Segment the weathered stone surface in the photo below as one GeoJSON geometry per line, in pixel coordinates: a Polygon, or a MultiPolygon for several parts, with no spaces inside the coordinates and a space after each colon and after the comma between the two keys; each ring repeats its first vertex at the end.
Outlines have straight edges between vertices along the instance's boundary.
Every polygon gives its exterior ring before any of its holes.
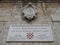
{"type": "MultiPolygon", "coordinates": [[[[1,40],[0,40],[0,45],[60,45],[60,35],[59,35],[60,34],[60,22],[54,22],[54,23],[52,22],[53,23],[53,30],[52,30],[54,35],[54,42],[53,42],[52,43],[50,42],[50,43],[42,43],[42,42],[31,42],[29,43],[29,42],[20,42],[18,43],[17,41],[16,43],[8,43],[6,42],[7,34],[8,34],[8,28],[9,28],[9,26],[7,26],[6,25],[4,26],[4,25],[1,25],[1,27],[3,28],[2,30],[4,31],[0,34],[0,38],[1,40]],[[4,29],[3,27],[5,27],[4,29]]],[[[46,16],[44,16],[45,14],[44,15],[42,10],[41,4],[39,2],[38,7],[39,9],[38,9],[38,12],[40,12],[38,16],[39,18],[36,21],[32,21],[35,22],[35,24],[40,24],[40,23],[43,24],[43,23],[46,23],[47,24],[47,22],[49,22],[51,20],[49,19],[50,15],[54,15],[55,11],[52,11],[53,10],[53,8],[59,9],[57,8],[58,7],[60,8],[60,5],[58,3],[47,3],[47,8],[52,8],[48,10],[47,12],[49,12],[46,18],[46,16]],[[45,21],[45,19],[48,19],[45,21]],[[52,14],[51,12],[53,12],[52,14]],[[40,19],[42,19],[40,20],[40,19]],[[45,17],[45,18],[44,18],[45,17]],[[44,20],[44,21],[43,20],[44,20]]],[[[18,16],[16,15],[17,18],[16,19],[14,15],[8,17],[10,17],[8,21],[12,20],[12,22],[17,22],[18,21],[19,23],[21,23],[21,24],[23,23],[26,24],[26,22],[21,20],[21,17],[18,16]],[[19,18],[18,18],[19,17],[19,18]],[[20,20],[20,21],[19,21],[20,20]]],[[[7,8],[12,8],[13,6],[9,6],[13,4],[7,5],[8,4],[2,3],[2,4],[0,4],[0,6],[1,8],[5,8],[6,10],[7,8]]],[[[4,21],[2,20],[4,18],[4,19],[8,19],[7,16],[2,18],[0,17],[1,20],[4,21]]],[[[15,4],[13,3],[15,5],[15,4]]],[[[20,6],[20,4],[19,5],[20,6]]],[[[2,24],[2,22],[1,23],[2,24]]],[[[55,9],[54,9],[55,10],[55,9]]],[[[0,10],[1,11],[1,10],[0,10]]],[[[7,24],[7,23],[6,23],[7,24]]]]}
{"type": "Polygon", "coordinates": [[[60,9],[59,7],[56,11],[55,9],[55,13],[51,15],[52,19],[52,21],[60,21],[60,9]]]}
{"type": "Polygon", "coordinates": [[[60,14],[58,15],[59,14],[55,15],[52,15],[52,21],[60,21],[60,14]]]}

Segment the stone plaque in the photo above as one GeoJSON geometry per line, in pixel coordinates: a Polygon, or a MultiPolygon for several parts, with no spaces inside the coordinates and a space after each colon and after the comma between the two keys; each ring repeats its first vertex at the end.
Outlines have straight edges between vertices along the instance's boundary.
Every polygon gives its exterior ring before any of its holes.
{"type": "Polygon", "coordinates": [[[7,40],[8,41],[53,41],[52,30],[51,25],[11,25],[9,29],[7,40]]]}

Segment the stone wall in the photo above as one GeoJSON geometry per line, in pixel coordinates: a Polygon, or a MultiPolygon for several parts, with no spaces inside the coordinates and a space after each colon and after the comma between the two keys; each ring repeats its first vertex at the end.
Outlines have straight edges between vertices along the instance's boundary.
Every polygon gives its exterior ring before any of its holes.
{"type": "Polygon", "coordinates": [[[38,24],[43,24],[43,23],[47,24],[49,21],[52,22],[52,23],[53,27],[52,25],[53,29],[52,32],[53,30],[54,42],[13,42],[15,43],[11,42],[13,43],[7,43],[6,40],[8,33],[9,29],[8,31],[9,27],[8,25],[10,21],[15,22],[17,22],[18,20],[18,22],[26,24],[26,23],[24,20],[23,22],[20,15],[20,13],[21,15],[20,10],[22,6],[19,4],[20,6],[15,5],[17,4],[11,3],[1,3],[0,6],[0,45],[60,45],[60,14],[59,16],[60,12],[60,5],[56,3],[46,3],[46,5],[42,4],[44,5],[43,8],[43,10],[40,3],[36,6],[38,6],[38,12],[40,12],[38,16],[40,18],[35,19],[37,20],[32,22],[35,22],[35,25],[38,21],[38,24]],[[17,7],[19,8],[16,8],[17,7]],[[19,20],[20,20],[20,21],[19,22],[19,20]]]}

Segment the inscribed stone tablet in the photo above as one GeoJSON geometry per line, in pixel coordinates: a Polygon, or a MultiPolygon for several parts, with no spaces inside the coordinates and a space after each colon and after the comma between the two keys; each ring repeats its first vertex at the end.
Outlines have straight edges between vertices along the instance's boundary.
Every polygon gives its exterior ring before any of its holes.
{"type": "Polygon", "coordinates": [[[14,25],[11,25],[9,29],[7,40],[8,41],[53,41],[52,30],[51,25],[16,25],[18,26],[14,25]]]}

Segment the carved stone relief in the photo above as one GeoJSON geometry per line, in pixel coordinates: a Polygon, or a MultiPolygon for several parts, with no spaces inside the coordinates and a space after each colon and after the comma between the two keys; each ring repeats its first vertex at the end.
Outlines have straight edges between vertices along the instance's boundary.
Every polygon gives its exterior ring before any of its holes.
{"type": "Polygon", "coordinates": [[[22,18],[25,19],[30,22],[36,18],[37,16],[37,12],[38,12],[36,7],[30,2],[29,1],[28,6],[27,4],[24,8],[23,6],[22,13],[22,18]]]}

